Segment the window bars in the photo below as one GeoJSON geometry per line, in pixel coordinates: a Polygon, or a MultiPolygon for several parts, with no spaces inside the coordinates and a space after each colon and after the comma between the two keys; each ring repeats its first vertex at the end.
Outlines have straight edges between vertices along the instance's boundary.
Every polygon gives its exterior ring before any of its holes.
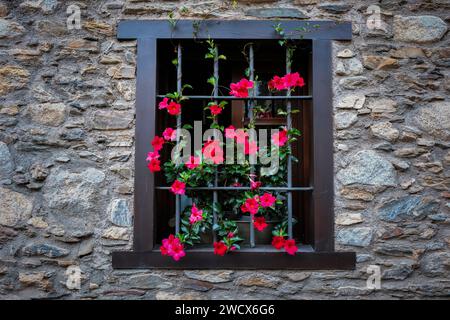
{"type": "MultiPolygon", "coordinates": [[[[253,121],[253,109],[255,100],[285,100],[287,113],[286,122],[287,131],[292,128],[292,119],[291,112],[292,107],[291,100],[312,100],[312,96],[292,96],[290,89],[285,96],[255,96],[256,90],[253,90],[250,96],[246,98],[219,95],[219,49],[216,47],[214,59],[214,80],[213,96],[193,95],[185,97],[190,99],[205,100],[212,100],[218,103],[218,100],[244,100],[248,102],[248,115],[249,121],[253,121]]],[[[293,214],[292,191],[308,192],[313,191],[313,187],[292,187],[292,158],[289,154],[287,161],[287,187],[261,187],[260,189],[287,193],[288,229],[288,235],[289,239],[293,239],[293,214]]],[[[218,203],[218,191],[229,191],[250,190],[250,187],[230,187],[218,186],[218,169],[215,174],[213,187],[187,187],[186,190],[201,191],[209,191],[213,192],[213,203],[218,203]]],[[[182,95],[182,47],[179,43],[177,46],[177,92],[182,95]]],[[[176,194],[175,219],[175,232],[179,234],[181,219],[181,196],[176,194]]],[[[249,43],[249,80],[254,81],[255,77],[253,44],[249,43]]],[[[253,219],[250,219],[250,246],[255,248],[255,234],[254,230],[253,219]]],[[[290,51],[286,47],[286,74],[291,73],[290,51]]],[[[213,206],[213,224],[217,224],[217,217],[216,206],[213,206]]],[[[181,113],[177,117],[177,128],[181,128],[182,122],[181,113]]],[[[154,189],[165,190],[171,189],[170,187],[158,186],[154,189]]],[[[217,240],[216,232],[212,230],[213,240],[217,240]]],[[[251,173],[255,173],[253,164],[251,167],[251,173]]],[[[164,98],[164,95],[158,95],[157,98],[164,98]]],[[[177,142],[179,142],[179,134],[177,134],[177,142]]]]}

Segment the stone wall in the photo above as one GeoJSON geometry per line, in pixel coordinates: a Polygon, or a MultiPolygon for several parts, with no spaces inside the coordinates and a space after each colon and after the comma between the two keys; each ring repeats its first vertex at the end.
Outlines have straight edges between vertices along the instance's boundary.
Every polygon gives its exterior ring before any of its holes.
{"type": "Polygon", "coordinates": [[[450,117],[449,80],[450,54],[448,28],[450,6],[447,0],[320,1],[316,0],[179,1],[101,0],[58,1],[54,0],[0,1],[0,297],[5,298],[187,299],[348,298],[449,298],[450,239],[449,216],[450,117]],[[175,9],[175,17],[235,19],[278,18],[322,19],[354,22],[354,41],[334,43],[336,214],[336,249],[357,251],[357,270],[348,272],[240,271],[187,271],[111,270],[111,251],[131,248],[132,226],[135,65],[135,42],[118,42],[115,38],[117,21],[127,18],[166,18],[175,9]],[[72,3],[81,8],[81,30],[67,30],[67,7],[72,3]],[[381,290],[366,289],[367,269],[369,265],[381,266],[381,290]],[[367,28],[367,7],[372,4],[381,7],[382,25],[377,29],[367,28]]]}

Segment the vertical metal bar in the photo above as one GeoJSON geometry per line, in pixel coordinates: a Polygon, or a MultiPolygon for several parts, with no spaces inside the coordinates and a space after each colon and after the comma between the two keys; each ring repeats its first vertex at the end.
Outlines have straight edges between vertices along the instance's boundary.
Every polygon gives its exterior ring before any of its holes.
{"type": "MultiPolygon", "coordinates": [[[[292,192],[288,191],[287,195],[288,215],[288,236],[291,240],[293,236],[292,215],[292,192]]],[[[287,185],[289,188],[292,187],[292,159],[289,154],[287,161],[287,185]]],[[[291,105],[291,100],[286,100],[287,124],[287,129],[288,131],[292,128],[291,105]]],[[[287,74],[291,73],[291,59],[290,55],[289,48],[286,48],[286,72],[287,74]]],[[[286,95],[289,96],[291,95],[291,90],[289,89],[286,95]]]]}
{"type": "MultiPolygon", "coordinates": [[[[254,81],[254,55],[253,46],[251,43],[249,46],[249,75],[250,81],[254,81]]],[[[250,245],[251,247],[255,247],[255,238],[254,223],[252,217],[250,220],[250,245]]],[[[250,123],[253,119],[253,112],[254,100],[250,99],[248,102],[248,111],[249,121],[250,123]]],[[[251,169],[251,174],[254,174],[254,167],[252,164],[251,169]]],[[[256,91],[255,84],[253,89],[252,96],[254,96],[254,92],[256,91]]]]}
{"type": "MultiPolygon", "coordinates": [[[[218,96],[219,90],[218,91],[219,71],[219,59],[218,48],[216,44],[214,59],[214,80],[215,78],[213,92],[214,96],[218,96]]],[[[215,205],[213,205],[213,225],[217,224],[217,213],[215,209],[215,205]]],[[[217,204],[218,202],[218,192],[216,189],[213,193],[213,204],[217,204]]],[[[214,186],[217,187],[218,185],[218,170],[216,167],[215,173],[214,186]]],[[[213,239],[215,243],[217,240],[217,236],[213,229],[213,239]]],[[[216,105],[219,101],[215,101],[216,105]]],[[[214,121],[217,122],[216,118],[214,121]]]]}
{"type": "MultiPolygon", "coordinates": [[[[180,43],[178,43],[177,50],[177,91],[181,96],[182,86],[182,48],[180,43]]],[[[175,232],[177,235],[180,231],[180,226],[181,204],[181,197],[180,195],[176,195],[175,199],[176,203],[176,214],[175,219],[176,217],[175,226],[175,232]]],[[[176,125],[177,129],[181,129],[181,113],[177,116],[176,121],[176,125]]],[[[180,138],[179,130],[177,130],[176,140],[178,145],[180,138]]]]}

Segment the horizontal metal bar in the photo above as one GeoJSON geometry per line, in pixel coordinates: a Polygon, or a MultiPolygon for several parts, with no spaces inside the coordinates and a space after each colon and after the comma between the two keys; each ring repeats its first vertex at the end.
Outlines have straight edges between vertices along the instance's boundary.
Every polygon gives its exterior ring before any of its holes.
{"type": "Polygon", "coordinates": [[[229,39],[234,40],[243,39],[247,40],[270,39],[281,39],[281,37],[274,29],[274,24],[281,23],[287,37],[293,39],[307,40],[314,39],[345,40],[351,40],[352,34],[352,22],[321,21],[275,20],[204,20],[199,23],[198,20],[178,20],[174,26],[169,20],[161,20],[128,20],[120,21],[118,25],[117,38],[120,40],[127,40],[141,38],[174,39],[206,39],[210,38],[215,39],[229,39]]]}
{"type": "MultiPolygon", "coordinates": [[[[228,96],[217,96],[197,95],[185,95],[184,97],[194,100],[196,99],[203,100],[312,100],[312,96],[257,96],[244,98],[240,97],[228,96]]],[[[158,98],[162,98],[167,97],[164,95],[157,95],[158,98]]]]}
{"type": "MultiPolygon", "coordinates": [[[[234,187],[212,186],[210,187],[186,187],[186,190],[201,191],[234,191],[247,190],[251,190],[251,187],[234,187]]],[[[258,189],[262,190],[283,191],[314,191],[313,187],[261,187],[258,189]]],[[[154,188],[160,190],[168,190],[172,187],[166,186],[158,186],[154,188]]]]}

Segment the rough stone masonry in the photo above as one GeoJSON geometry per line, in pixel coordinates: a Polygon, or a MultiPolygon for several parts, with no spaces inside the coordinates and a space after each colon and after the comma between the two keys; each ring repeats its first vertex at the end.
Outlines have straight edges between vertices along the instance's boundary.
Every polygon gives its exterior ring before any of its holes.
{"type": "Polygon", "coordinates": [[[269,0],[223,1],[215,0],[175,1],[109,0],[87,1],[28,0],[0,1],[0,298],[167,299],[303,299],[448,298],[450,294],[450,211],[450,38],[448,31],[450,4],[445,0],[377,0],[367,1],[269,0]],[[356,271],[303,272],[298,271],[190,271],[112,270],[111,251],[131,248],[132,229],[135,74],[136,42],[118,42],[115,37],[117,22],[122,19],[165,18],[174,10],[175,17],[190,19],[240,19],[279,18],[352,21],[354,26],[353,42],[334,42],[334,72],[336,235],[337,250],[357,251],[356,271]],[[367,268],[370,264],[381,267],[381,290],[366,288],[367,268]],[[81,30],[67,28],[67,7],[73,4],[81,8],[81,30]],[[371,15],[366,9],[371,5],[380,6],[382,25],[375,29],[368,28],[367,22],[371,15]]]}

